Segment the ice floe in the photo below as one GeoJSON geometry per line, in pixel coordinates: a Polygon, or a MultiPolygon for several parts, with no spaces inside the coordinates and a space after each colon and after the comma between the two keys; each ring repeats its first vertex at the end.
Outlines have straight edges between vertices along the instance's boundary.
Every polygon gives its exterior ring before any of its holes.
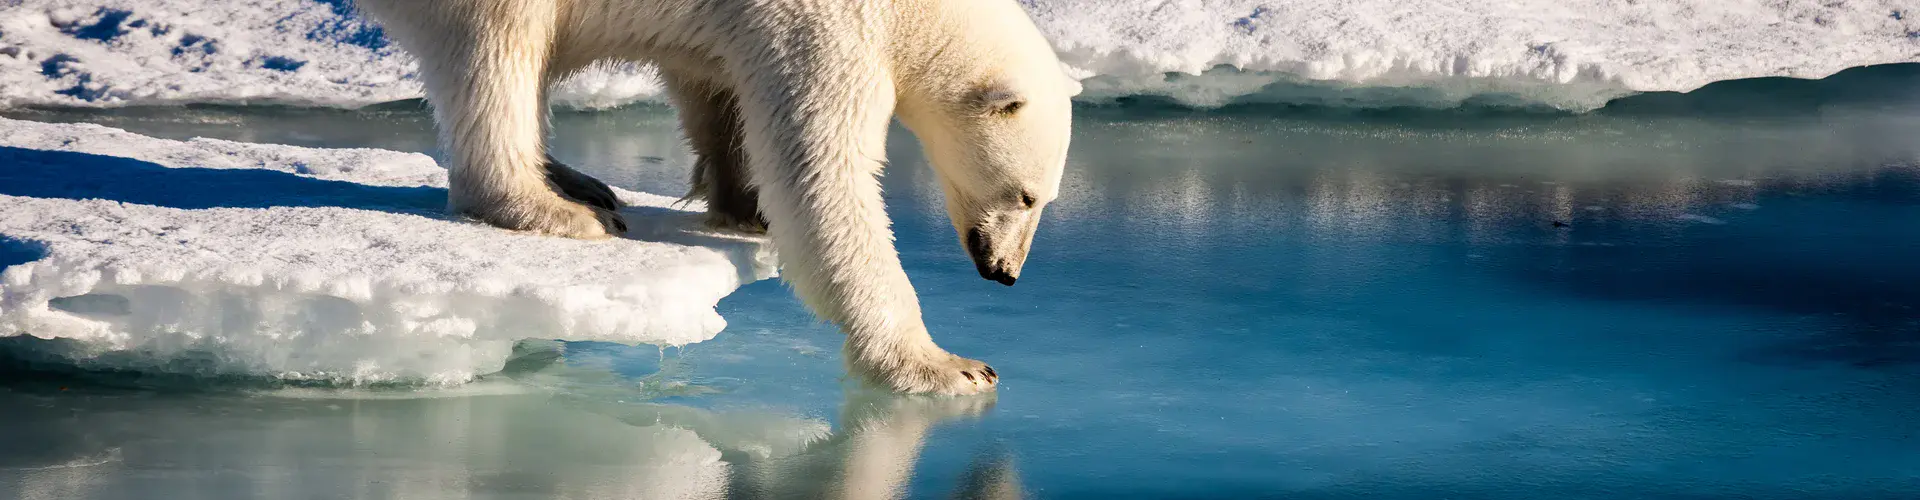
{"type": "Polygon", "coordinates": [[[322,149],[198,139],[183,142],[147,137],[96,125],[52,124],[0,119],[0,265],[12,264],[0,273],[0,337],[26,335],[55,340],[60,356],[112,368],[178,370],[365,382],[402,380],[457,383],[502,367],[516,340],[534,338],[682,345],[710,339],[726,325],[713,306],[740,285],[773,275],[771,251],[759,239],[703,232],[694,214],[673,208],[672,198],[620,190],[631,230],[625,239],[591,242],[518,234],[444,216],[445,172],[425,155],[366,149],[322,149]]]}

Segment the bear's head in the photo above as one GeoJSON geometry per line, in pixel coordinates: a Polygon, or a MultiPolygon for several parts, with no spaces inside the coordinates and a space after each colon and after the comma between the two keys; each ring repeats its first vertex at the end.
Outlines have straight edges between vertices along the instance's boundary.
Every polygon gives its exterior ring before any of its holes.
{"type": "MultiPolygon", "coordinates": [[[[1068,76],[1048,43],[1030,23],[1009,21],[1005,13],[973,26],[993,26],[983,31],[973,27],[959,44],[967,47],[939,51],[941,56],[962,58],[928,61],[942,69],[927,72],[944,80],[900,108],[902,123],[914,132],[943,185],[950,220],[982,277],[1009,286],[1019,278],[1044,207],[1058,195],[1071,134],[1072,98],[1081,91],[1080,83],[1068,76]]],[[[969,5],[1006,7],[1025,20],[1013,2],[985,2],[969,5]]]]}

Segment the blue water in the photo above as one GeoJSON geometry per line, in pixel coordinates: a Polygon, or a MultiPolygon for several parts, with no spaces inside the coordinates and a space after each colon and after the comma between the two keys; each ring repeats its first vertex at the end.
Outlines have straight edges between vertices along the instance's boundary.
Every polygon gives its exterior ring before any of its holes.
{"type": "MultiPolygon", "coordinates": [[[[282,497],[291,498],[452,498],[647,497],[618,486],[611,465],[646,466],[646,439],[628,437],[682,407],[729,423],[685,424],[724,453],[729,497],[840,497],[854,483],[917,498],[1020,493],[1037,498],[1920,498],[1920,195],[1920,99],[1883,99],[1751,114],[1598,113],[1581,116],[1431,112],[1326,113],[1252,108],[1205,113],[1149,107],[1083,109],[1061,198],[1049,208],[1022,280],[1011,289],[978,278],[945,219],[936,182],[910,138],[898,133],[885,183],[901,252],[937,341],[954,353],[989,361],[1004,378],[997,396],[962,403],[893,398],[851,390],[842,375],[838,331],[813,319],[777,281],[748,285],[719,306],[730,327],[714,340],[678,349],[583,343],[567,345],[557,363],[516,370],[505,384],[539,386],[540,396],[266,396],[50,374],[15,379],[0,389],[0,414],[0,436],[38,445],[0,447],[0,481],[22,498],[282,497]],[[830,422],[828,440],[795,453],[727,448],[728,435],[764,432],[779,418],[830,422]]],[[[217,110],[48,114],[41,119],[100,121],[146,134],[430,151],[431,132],[418,112],[315,113],[217,110]]],[[[618,185],[678,194],[687,163],[666,110],[645,107],[558,119],[555,155],[618,185]]]]}
{"type": "MultiPolygon", "coordinates": [[[[992,413],[931,437],[916,492],[951,485],[975,448],[1002,447],[1017,458],[1024,484],[1038,496],[1526,498],[1718,497],[1851,498],[1920,496],[1920,309],[1920,168],[1911,152],[1883,159],[1819,155],[1873,146],[1809,143],[1797,136],[1763,157],[1736,131],[1721,145],[1635,137],[1637,125],[1676,132],[1704,124],[1623,124],[1535,136],[1524,129],[1437,130],[1367,124],[1298,124],[1256,119],[1175,119],[1083,124],[1064,198],[1052,209],[1020,285],[1004,289],[975,277],[919,175],[892,179],[902,251],[938,339],[952,351],[990,361],[1007,378],[992,413]],[[1612,142],[1588,151],[1555,151],[1555,141],[1612,142]]],[[[794,330],[825,350],[833,332],[809,325],[776,284],[745,289],[722,304],[735,333],[689,351],[684,359],[716,374],[792,380],[794,363],[809,366],[811,386],[829,386],[833,365],[771,352],[735,362],[731,357],[794,330]]],[[[755,382],[769,400],[791,388],[755,382]]]]}

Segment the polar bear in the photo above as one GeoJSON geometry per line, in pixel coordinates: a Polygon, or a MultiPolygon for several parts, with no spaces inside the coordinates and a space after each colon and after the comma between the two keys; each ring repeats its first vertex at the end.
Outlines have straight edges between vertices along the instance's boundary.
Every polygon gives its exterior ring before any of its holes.
{"type": "Polygon", "coordinates": [[[450,209],[499,227],[593,240],[624,232],[616,200],[602,183],[556,163],[544,151],[549,84],[596,61],[611,59],[656,63],[698,158],[692,195],[708,200],[711,223],[766,230],[779,252],[783,278],[810,309],[848,334],[844,350],[850,371],[873,383],[908,393],[968,394],[993,390],[1000,376],[984,363],[950,354],[935,344],[922,320],[918,299],[896,253],[877,178],[885,166],[886,131],[895,116],[919,139],[944,188],[950,219],[982,277],[1011,286],[1019,275],[1043,209],[1057,194],[1070,138],[1071,97],[1080,92],[1034,24],[1014,0],[359,0],[359,5],[421,63],[419,73],[450,161],[450,209]]]}

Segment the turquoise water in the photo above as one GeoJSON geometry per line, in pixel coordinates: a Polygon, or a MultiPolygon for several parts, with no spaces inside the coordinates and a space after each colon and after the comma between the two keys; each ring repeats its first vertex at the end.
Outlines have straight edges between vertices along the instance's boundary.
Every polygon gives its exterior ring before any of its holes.
{"type": "MultiPolygon", "coordinates": [[[[1920,490],[1920,263],[1920,99],[1881,96],[1862,102],[1796,101],[1773,109],[1658,112],[1625,104],[1593,115],[1242,109],[1202,113],[1147,105],[1082,110],[1061,199],[1049,209],[1020,285],[1007,288],[978,278],[940,210],[939,190],[910,138],[898,133],[885,183],[903,258],[942,346],[992,363],[1004,380],[996,397],[966,400],[898,398],[850,390],[842,379],[837,331],[813,320],[778,282],[750,284],[720,304],[731,326],[715,340],[675,350],[588,343],[535,347],[505,375],[461,391],[281,389],[113,374],[11,373],[0,392],[0,496],[29,498],[661,498],[690,490],[752,498],[1003,496],[1013,490],[1035,498],[1914,498],[1920,490]],[[714,448],[727,466],[711,477],[685,472],[686,449],[714,448]]],[[[96,121],[151,135],[430,151],[430,126],[417,110],[355,112],[208,109],[30,113],[27,118],[96,121]]],[[[679,194],[687,162],[666,109],[559,115],[555,156],[618,185],[679,194]]]]}

